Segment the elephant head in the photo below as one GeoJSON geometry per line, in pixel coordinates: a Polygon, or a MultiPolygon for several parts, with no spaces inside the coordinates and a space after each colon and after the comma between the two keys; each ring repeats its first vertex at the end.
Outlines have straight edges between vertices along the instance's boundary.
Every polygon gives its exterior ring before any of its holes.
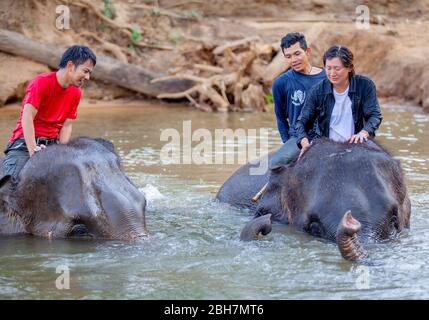
{"type": "Polygon", "coordinates": [[[15,182],[6,177],[1,180],[0,187],[0,214],[4,223],[0,232],[10,234],[12,224],[11,220],[18,221],[25,233],[48,238],[89,238],[135,240],[147,235],[145,219],[145,211],[146,201],[144,196],[125,174],[112,144],[106,140],[81,137],[76,139],[65,145],[54,145],[32,156],[21,171],[19,181],[15,182]]]}
{"type": "MultiPolygon", "coordinates": [[[[303,158],[292,166],[284,167],[271,176],[265,197],[277,197],[280,192],[280,210],[277,205],[264,210],[271,214],[274,210],[277,215],[276,220],[282,220],[294,227],[316,237],[320,237],[336,242],[343,257],[349,261],[367,257],[362,243],[387,239],[409,226],[410,205],[402,169],[399,162],[380,146],[373,142],[360,145],[351,145],[347,143],[338,143],[327,140],[319,140],[304,154],[303,158]]],[[[244,229],[253,231],[245,233],[246,240],[257,238],[256,234],[270,230],[271,219],[254,219],[244,229]]]]}

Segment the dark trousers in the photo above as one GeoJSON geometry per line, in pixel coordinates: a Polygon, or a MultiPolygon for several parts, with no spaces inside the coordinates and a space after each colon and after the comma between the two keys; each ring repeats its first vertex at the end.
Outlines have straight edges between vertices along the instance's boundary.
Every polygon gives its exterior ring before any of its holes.
{"type": "Polygon", "coordinates": [[[290,137],[270,159],[269,166],[270,169],[274,169],[278,167],[287,165],[297,160],[300,153],[300,150],[297,145],[297,137],[290,137]]]}
{"type": "MultiPolygon", "coordinates": [[[[16,182],[20,172],[30,157],[24,138],[19,138],[14,141],[8,144],[4,152],[6,156],[3,161],[2,167],[3,171],[3,175],[10,175],[16,182]]],[[[54,139],[50,139],[36,138],[36,145],[45,144],[43,145],[57,144],[58,140],[54,139]]]]}

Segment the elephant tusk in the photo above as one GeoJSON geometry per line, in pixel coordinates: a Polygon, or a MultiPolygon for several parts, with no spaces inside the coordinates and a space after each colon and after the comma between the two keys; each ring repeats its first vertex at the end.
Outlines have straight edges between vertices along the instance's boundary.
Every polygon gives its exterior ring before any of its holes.
{"type": "Polygon", "coordinates": [[[268,186],[268,181],[255,195],[251,200],[254,204],[255,203],[259,201],[259,200],[265,192],[268,186]]]}

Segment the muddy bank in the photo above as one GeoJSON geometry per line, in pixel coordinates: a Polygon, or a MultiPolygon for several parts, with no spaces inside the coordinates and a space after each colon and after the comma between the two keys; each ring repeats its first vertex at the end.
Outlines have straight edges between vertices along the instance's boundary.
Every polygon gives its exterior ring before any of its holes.
{"type": "MultiPolygon", "coordinates": [[[[56,6],[64,1],[45,0],[41,1],[4,0],[0,9],[0,28],[19,32],[35,40],[64,47],[76,43],[88,45],[99,55],[104,55],[158,72],[174,75],[181,74],[195,74],[195,64],[218,65],[220,60],[213,57],[212,50],[218,46],[248,37],[258,37],[258,42],[269,45],[278,50],[279,39],[289,31],[304,31],[313,50],[313,63],[321,66],[321,56],[329,46],[339,43],[349,46],[355,54],[357,72],[367,74],[375,80],[380,96],[405,98],[429,110],[429,62],[424,58],[429,38],[428,5],[426,1],[413,1],[412,5],[396,0],[368,2],[371,22],[370,30],[358,30],[355,25],[357,1],[339,1],[309,0],[298,3],[287,1],[210,1],[158,1],[159,8],[154,3],[119,0],[90,2],[82,0],[73,2],[69,5],[71,16],[69,30],[58,30],[55,26],[56,6]],[[114,24],[104,21],[103,15],[111,18],[114,24]]],[[[35,75],[50,69],[31,60],[0,53],[0,105],[22,99],[26,83],[35,75]]],[[[146,99],[144,95],[101,81],[91,81],[89,86],[83,89],[85,99],[107,101],[120,98],[146,99]]],[[[244,89],[261,84],[261,89],[255,89],[251,94],[259,96],[246,103],[256,105],[246,110],[265,110],[259,105],[269,90],[271,79],[258,80],[260,73],[266,70],[276,51],[272,51],[268,56],[259,59],[251,69],[257,76],[244,83],[244,89]]],[[[233,91],[222,96],[234,104],[233,94],[237,91],[235,87],[233,91]]],[[[196,100],[201,93],[195,92],[193,96],[196,100]]],[[[215,87],[221,97],[223,91],[215,87]]]]}
{"type": "Polygon", "coordinates": [[[242,20],[245,24],[258,29],[265,37],[276,35],[279,39],[285,31],[297,30],[306,34],[309,44],[313,48],[312,59],[314,64],[322,66],[322,53],[332,45],[341,44],[348,46],[354,54],[356,71],[369,76],[374,80],[377,86],[378,94],[382,97],[396,97],[405,99],[423,107],[425,111],[429,113],[429,62],[426,58],[429,48],[427,44],[429,40],[429,22],[421,20],[412,22],[405,20],[395,20],[388,24],[382,25],[371,25],[370,30],[358,30],[354,24],[341,22],[333,24],[324,22],[313,23],[309,22],[267,21],[254,22],[247,18],[242,20]]]}

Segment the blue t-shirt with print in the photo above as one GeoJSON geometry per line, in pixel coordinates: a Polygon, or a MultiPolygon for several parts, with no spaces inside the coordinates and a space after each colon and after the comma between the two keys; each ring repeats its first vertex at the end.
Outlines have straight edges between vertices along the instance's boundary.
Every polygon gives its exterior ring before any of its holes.
{"type": "Polygon", "coordinates": [[[301,73],[291,69],[278,77],[274,82],[272,88],[273,95],[278,128],[283,142],[285,142],[291,137],[296,135],[295,128],[295,124],[301,112],[301,110],[304,105],[307,94],[311,88],[326,78],[326,73],[324,69],[319,73],[311,75],[301,73]]]}

